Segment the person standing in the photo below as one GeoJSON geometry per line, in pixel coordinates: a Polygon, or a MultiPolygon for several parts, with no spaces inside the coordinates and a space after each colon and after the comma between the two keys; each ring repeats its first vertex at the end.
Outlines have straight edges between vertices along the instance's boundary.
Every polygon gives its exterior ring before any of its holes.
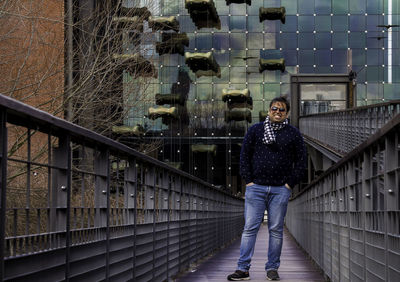
{"type": "Polygon", "coordinates": [[[306,151],[302,135],[297,128],[289,124],[287,119],[290,108],[288,101],[283,97],[276,97],[271,101],[268,114],[264,122],[260,122],[250,127],[243,141],[240,156],[240,173],[246,183],[245,202],[245,225],[243,230],[237,270],[226,278],[231,281],[250,280],[249,272],[251,259],[254,252],[254,248],[258,231],[263,219],[265,210],[267,210],[268,216],[269,243],[268,250],[268,260],[265,266],[268,280],[279,280],[278,269],[280,265],[280,260],[283,238],[283,226],[292,187],[301,181],[306,167],[306,151]]]}

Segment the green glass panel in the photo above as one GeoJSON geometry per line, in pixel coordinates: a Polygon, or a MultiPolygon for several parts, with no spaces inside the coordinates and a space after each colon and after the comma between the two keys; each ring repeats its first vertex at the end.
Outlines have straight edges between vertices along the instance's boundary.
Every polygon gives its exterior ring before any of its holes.
{"type": "Polygon", "coordinates": [[[320,32],[315,34],[315,44],[314,44],[317,49],[330,49],[332,45],[332,36],[330,32],[320,32]]]}
{"type": "Polygon", "coordinates": [[[286,32],[296,32],[298,29],[298,17],[296,16],[286,16],[285,19],[285,24],[281,25],[281,31],[286,32]]]}
{"type": "Polygon", "coordinates": [[[391,83],[393,84],[384,84],[384,96],[385,100],[395,100],[400,99],[399,88],[400,90],[400,84],[396,83],[391,83]]]}
{"type": "Polygon", "coordinates": [[[330,15],[326,15],[324,16],[316,16],[315,19],[315,29],[317,32],[320,31],[329,31],[332,29],[331,26],[331,17],[330,15]]]}
{"type": "Polygon", "coordinates": [[[310,66],[314,65],[314,51],[310,50],[299,50],[298,55],[299,53],[299,65],[306,66],[310,66]]]}
{"type": "Polygon", "coordinates": [[[332,0],[332,10],[333,14],[348,14],[348,0],[332,0]]]}
{"type": "Polygon", "coordinates": [[[349,12],[352,14],[365,14],[366,12],[366,1],[364,0],[349,0],[349,12]]]}
{"type": "MultiPolygon", "coordinates": [[[[247,88],[249,89],[251,97],[253,98],[253,102],[255,100],[262,100],[263,98],[262,84],[256,83],[250,83],[247,88]]],[[[255,104],[254,102],[253,104],[255,104]]]]}
{"type": "MultiPolygon", "coordinates": [[[[351,54],[349,60],[351,59],[353,65],[359,65],[363,67],[366,63],[366,51],[363,49],[352,49],[350,53],[351,54]]],[[[361,69],[353,69],[357,72],[361,69]]]]}
{"type": "Polygon", "coordinates": [[[383,63],[384,57],[383,53],[384,53],[382,49],[368,49],[367,52],[367,64],[368,66],[373,65],[382,65],[383,63]]]}
{"type": "Polygon", "coordinates": [[[246,68],[244,67],[231,67],[230,70],[230,79],[231,83],[245,83],[246,81],[246,68]]]}
{"type": "MultiPolygon", "coordinates": [[[[276,97],[280,96],[280,84],[274,83],[269,83],[264,85],[264,99],[269,101],[276,97]]],[[[268,103],[269,105],[269,102],[268,103]]]]}
{"type": "Polygon", "coordinates": [[[297,13],[297,1],[289,0],[281,0],[281,6],[284,6],[286,10],[286,14],[289,15],[296,15],[297,13]]]}
{"type": "Polygon", "coordinates": [[[366,43],[366,34],[362,32],[351,32],[349,35],[349,47],[352,48],[364,48],[366,43]]]}
{"type": "Polygon", "coordinates": [[[334,15],[332,18],[332,29],[334,32],[339,31],[347,31],[348,29],[348,16],[340,15],[334,15]]]}
{"type": "Polygon", "coordinates": [[[366,98],[369,100],[374,99],[379,99],[381,103],[382,102],[383,94],[383,85],[378,83],[368,83],[367,88],[366,86],[367,96],[366,98]]]}
{"type": "Polygon", "coordinates": [[[245,49],[246,47],[246,34],[244,33],[231,33],[230,36],[230,48],[237,50],[245,49]]]}
{"type": "Polygon", "coordinates": [[[364,15],[351,15],[349,21],[350,31],[365,31],[366,29],[366,18],[368,18],[364,15]]]}
{"type": "Polygon", "coordinates": [[[279,35],[279,46],[277,46],[277,48],[290,49],[296,49],[297,43],[296,45],[297,39],[297,34],[295,33],[283,33],[279,35]]]}
{"type": "Polygon", "coordinates": [[[261,23],[260,24],[258,15],[256,16],[249,16],[248,19],[248,31],[251,32],[262,32],[263,30],[263,23],[261,23]]]}
{"type": "Polygon", "coordinates": [[[315,0],[315,13],[319,15],[326,14],[330,14],[331,12],[332,7],[331,6],[331,1],[323,0],[315,0]]]}
{"type": "Polygon", "coordinates": [[[314,16],[299,16],[298,19],[298,29],[300,32],[313,31],[314,31],[315,27],[314,26],[314,16]]]}
{"type": "Polygon", "coordinates": [[[231,16],[230,19],[230,30],[233,31],[239,31],[246,30],[246,17],[240,16],[231,16]]]}
{"type": "Polygon", "coordinates": [[[348,46],[348,34],[343,32],[334,32],[332,35],[332,48],[336,49],[337,48],[343,49],[346,48],[347,50],[348,46]]]}
{"type": "Polygon", "coordinates": [[[246,6],[248,5],[238,5],[233,4],[229,5],[230,10],[230,14],[233,15],[241,15],[242,17],[244,17],[242,16],[246,14],[246,6]]]}
{"type": "Polygon", "coordinates": [[[314,0],[298,0],[298,13],[304,15],[310,15],[314,14],[315,11],[314,10],[315,5],[314,4],[314,0]]]}
{"type": "Polygon", "coordinates": [[[303,33],[299,33],[298,36],[298,45],[300,49],[313,49],[314,47],[314,33],[309,32],[305,32],[303,33]]]}
{"type": "Polygon", "coordinates": [[[367,0],[366,3],[366,13],[367,11],[368,15],[375,14],[382,14],[383,12],[383,8],[384,4],[382,3],[385,1],[381,0],[367,0]]]}
{"type": "Polygon", "coordinates": [[[249,33],[248,36],[248,40],[247,45],[249,49],[262,49],[264,44],[263,43],[263,34],[261,33],[249,33]]]}

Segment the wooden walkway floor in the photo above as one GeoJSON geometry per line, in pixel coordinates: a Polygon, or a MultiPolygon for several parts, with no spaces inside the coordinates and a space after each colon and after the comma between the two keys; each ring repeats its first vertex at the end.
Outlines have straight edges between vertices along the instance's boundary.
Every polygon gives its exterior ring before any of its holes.
{"type": "MultiPolygon", "coordinates": [[[[226,277],[235,271],[237,264],[237,260],[239,256],[240,238],[225,249],[211,257],[204,260],[201,264],[178,277],[175,282],[193,282],[197,281],[201,282],[212,281],[227,281],[226,277]]],[[[279,269],[280,281],[297,282],[303,281],[312,282],[319,282],[326,281],[323,276],[314,266],[301,249],[297,245],[286,229],[284,235],[284,240],[281,258],[281,265],[279,269]]],[[[258,234],[250,272],[251,281],[266,281],[266,276],[264,268],[267,256],[268,236],[267,224],[263,223],[258,234]]]]}

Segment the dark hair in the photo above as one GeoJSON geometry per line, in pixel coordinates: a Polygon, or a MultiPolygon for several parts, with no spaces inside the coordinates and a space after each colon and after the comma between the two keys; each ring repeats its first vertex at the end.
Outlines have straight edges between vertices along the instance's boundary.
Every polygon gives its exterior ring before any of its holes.
{"type": "Polygon", "coordinates": [[[269,107],[270,108],[271,108],[272,104],[278,102],[284,103],[286,105],[286,109],[288,113],[290,110],[290,105],[286,98],[281,96],[282,97],[275,97],[275,98],[271,100],[269,107]]]}

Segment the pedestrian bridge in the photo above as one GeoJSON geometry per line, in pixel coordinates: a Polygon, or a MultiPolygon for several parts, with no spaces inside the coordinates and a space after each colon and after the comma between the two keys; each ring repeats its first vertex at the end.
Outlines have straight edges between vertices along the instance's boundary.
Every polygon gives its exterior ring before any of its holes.
{"type": "MultiPolygon", "coordinates": [[[[4,96],[0,96],[0,145],[1,177],[0,215],[0,281],[169,281],[223,281],[227,275],[235,270],[240,235],[243,227],[243,200],[194,177],[105,137],[4,96]]],[[[400,101],[322,114],[300,117],[299,126],[307,143],[314,148],[310,154],[316,168],[322,171],[305,187],[294,190],[288,211],[281,274],[282,280],[291,281],[400,281],[400,101]]],[[[263,269],[267,232],[263,224],[251,274],[254,281],[263,280],[263,269]]]]}

